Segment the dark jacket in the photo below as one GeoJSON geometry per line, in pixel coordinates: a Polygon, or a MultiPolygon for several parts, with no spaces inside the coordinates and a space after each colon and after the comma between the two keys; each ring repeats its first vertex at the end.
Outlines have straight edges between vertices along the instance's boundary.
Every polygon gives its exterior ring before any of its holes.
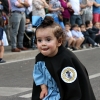
{"type": "Polygon", "coordinates": [[[89,36],[89,35],[88,31],[82,31],[82,34],[85,36],[89,36]]]}
{"type": "MultiPolygon", "coordinates": [[[[49,57],[43,56],[40,52],[36,57],[36,63],[40,61],[44,61],[45,62],[45,66],[46,66],[49,72],[57,84],[58,87],[60,92],[60,98],[61,96],[60,100],[96,100],[96,99],[93,92],[89,79],[87,71],[83,64],[79,61],[79,60],[73,53],[62,46],[60,46],[57,54],[53,57],[49,57]],[[77,75],[75,74],[77,71],[77,75]],[[68,74],[66,73],[71,72],[68,74]]],[[[36,86],[35,82],[33,85],[32,100],[40,100],[39,97],[41,90],[40,86],[36,86]]]]}
{"type": "Polygon", "coordinates": [[[100,30],[94,27],[92,28],[87,29],[87,30],[90,35],[93,34],[97,34],[99,31],[100,30]]]}
{"type": "Polygon", "coordinates": [[[92,30],[95,31],[96,35],[99,31],[99,29],[95,27],[93,27],[92,30]]]}

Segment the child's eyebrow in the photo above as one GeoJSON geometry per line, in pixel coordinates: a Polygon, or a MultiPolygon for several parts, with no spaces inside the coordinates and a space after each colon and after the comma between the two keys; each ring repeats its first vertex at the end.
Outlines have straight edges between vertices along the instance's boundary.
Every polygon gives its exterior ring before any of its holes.
{"type": "MultiPolygon", "coordinates": [[[[51,36],[47,36],[44,38],[51,38],[51,36]]],[[[39,38],[43,38],[41,37],[36,37],[39,38]]]]}
{"type": "Polygon", "coordinates": [[[51,38],[51,36],[47,36],[46,38],[51,38]]]}

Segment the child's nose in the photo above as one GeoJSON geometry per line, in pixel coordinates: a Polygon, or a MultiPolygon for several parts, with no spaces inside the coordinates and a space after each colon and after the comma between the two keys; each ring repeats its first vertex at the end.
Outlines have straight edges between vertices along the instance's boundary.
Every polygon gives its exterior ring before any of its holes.
{"type": "Polygon", "coordinates": [[[42,45],[46,45],[46,41],[42,41],[42,45]]]}

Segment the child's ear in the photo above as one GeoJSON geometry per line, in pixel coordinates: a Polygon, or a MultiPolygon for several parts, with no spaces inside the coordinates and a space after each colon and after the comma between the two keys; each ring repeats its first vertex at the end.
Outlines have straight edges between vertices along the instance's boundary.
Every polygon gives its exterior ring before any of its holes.
{"type": "Polygon", "coordinates": [[[58,40],[58,47],[62,45],[62,40],[63,40],[61,36],[58,40]]]}

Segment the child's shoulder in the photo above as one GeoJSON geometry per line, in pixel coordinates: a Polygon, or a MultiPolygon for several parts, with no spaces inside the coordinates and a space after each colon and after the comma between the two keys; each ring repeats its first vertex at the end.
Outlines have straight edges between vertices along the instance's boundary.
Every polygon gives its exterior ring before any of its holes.
{"type": "Polygon", "coordinates": [[[71,51],[66,48],[66,53],[65,51],[63,55],[66,55],[66,58],[70,58],[75,57],[75,54],[71,51]]]}
{"type": "Polygon", "coordinates": [[[36,57],[36,61],[42,61],[44,57],[41,53],[38,53],[36,57]]]}
{"type": "Polygon", "coordinates": [[[64,47],[63,46],[62,52],[60,53],[60,57],[61,55],[63,59],[70,59],[74,57],[76,57],[74,53],[66,48],[64,47]]]}

